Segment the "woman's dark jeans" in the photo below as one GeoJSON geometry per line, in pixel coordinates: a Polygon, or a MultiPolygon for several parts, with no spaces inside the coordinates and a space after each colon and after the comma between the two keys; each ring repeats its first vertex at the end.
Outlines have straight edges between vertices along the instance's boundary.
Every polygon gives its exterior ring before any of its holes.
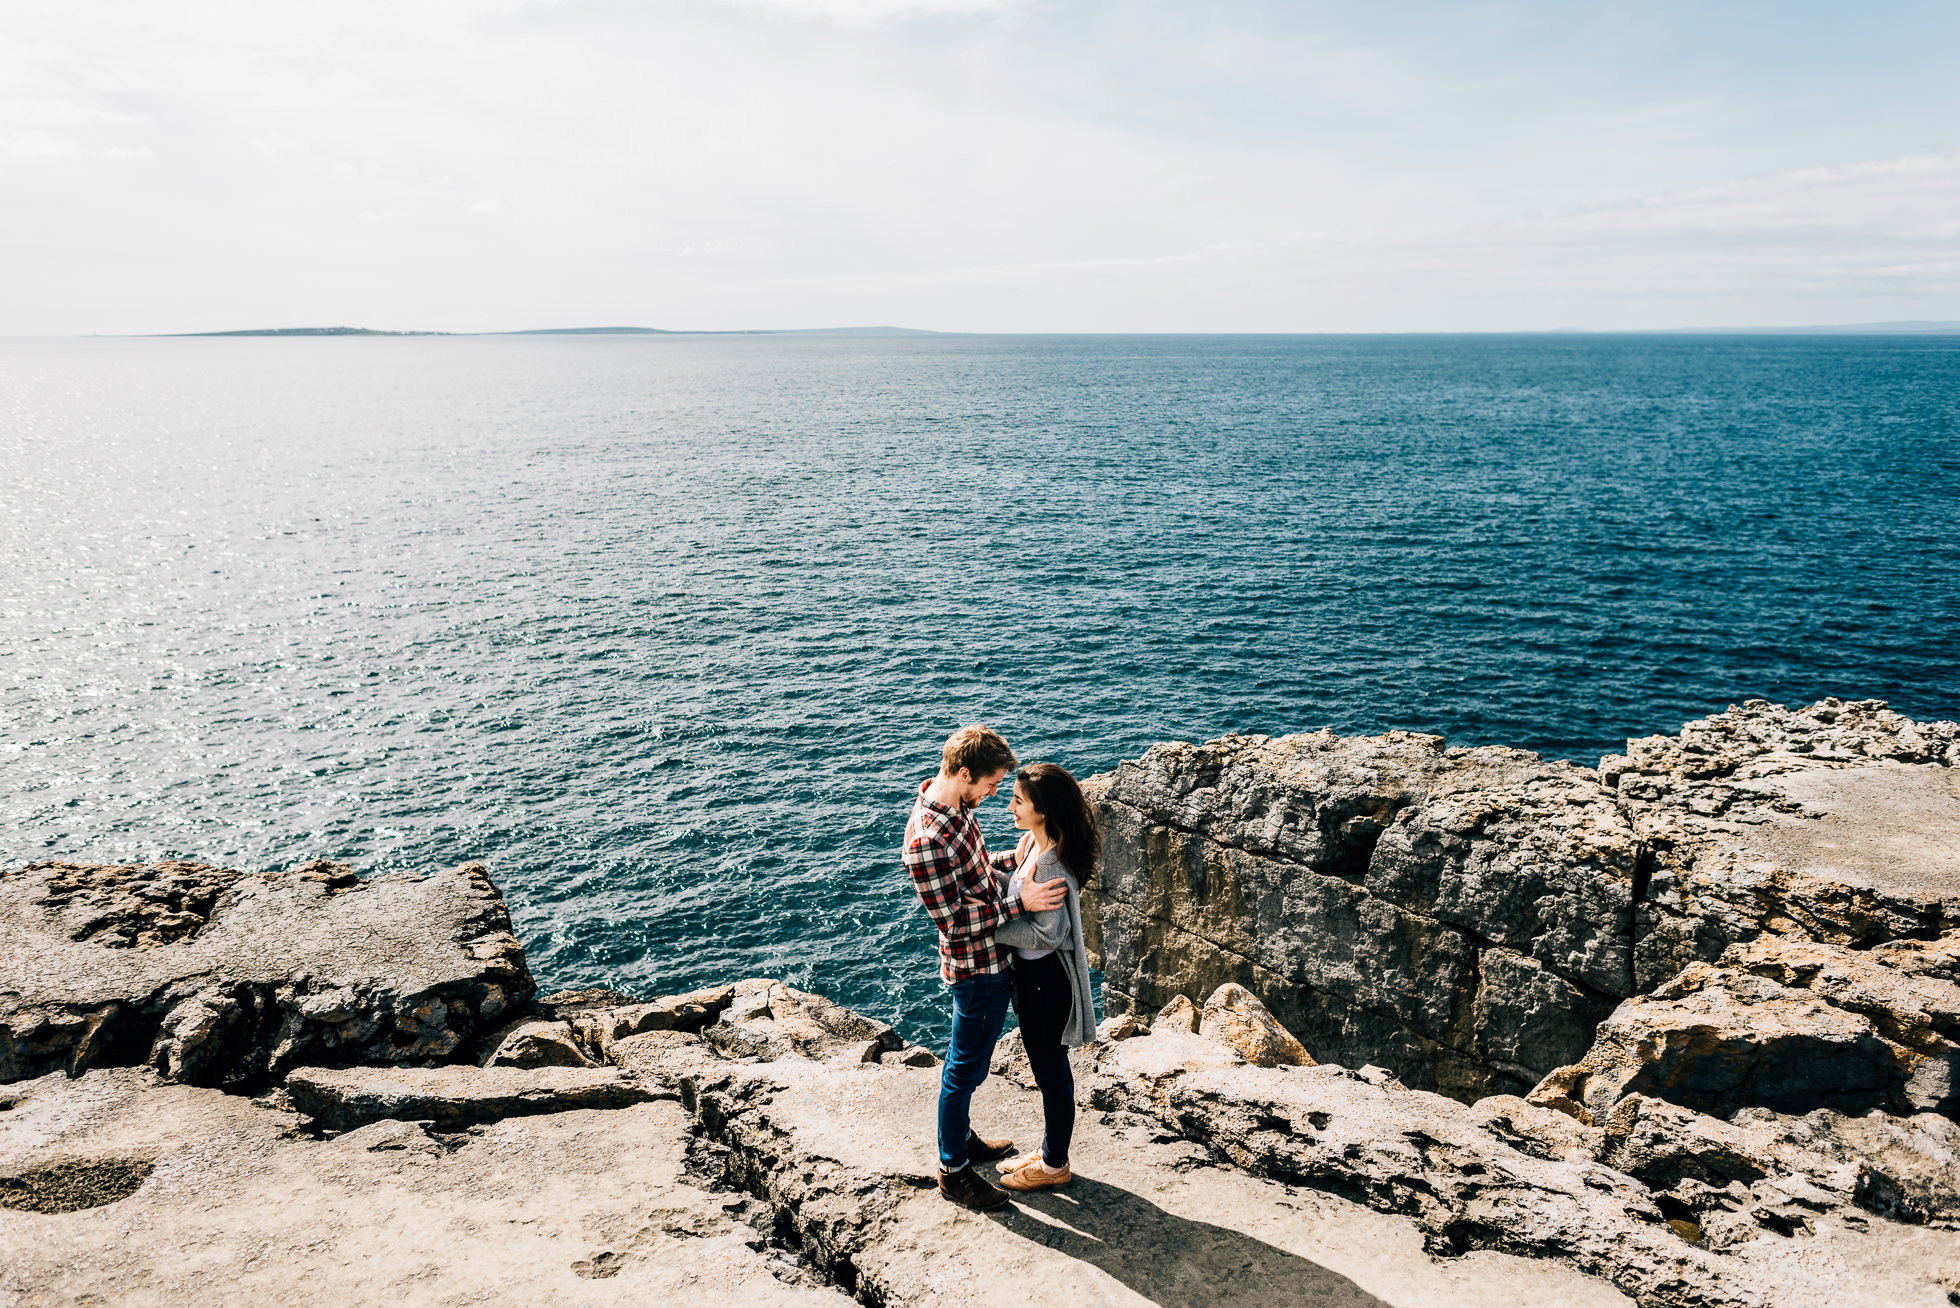
{"type": "Polygon", "coordinates": [[[938,1108],[938,1145],[941,1170],[955,1172],[967,1166],[972,1135],[969,1112],[972,1094],[987,1077],[995,1047],[1004,1025],[1012,983],[1007,973],[985,974],[953,983],[950,987],[954,1013],[948,1051],[944,1062],[938,1108]]]}
{"type": "Polygon", "coordinates": [[[1074,1089],[1068,1054],[1060,1039],[1071,1017],[1073,1001],[1069,978],[1058,954],[1052,953],[1035,960],[1017,959],[1014,966],[1014,1004],[1031,1069],[1042,1094],[1044,1114],[1043,1160],[1051,1169],[1066,1166],[1075,1117],[1074,1089]]]}

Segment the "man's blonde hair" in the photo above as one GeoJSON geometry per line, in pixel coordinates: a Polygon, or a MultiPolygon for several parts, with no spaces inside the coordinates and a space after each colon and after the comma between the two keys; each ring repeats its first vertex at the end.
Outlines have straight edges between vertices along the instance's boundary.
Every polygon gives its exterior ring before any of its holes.
{"type": "Polygon", "coordinates": [[[978,781],[997,772],[1016,769],[1018,760],[1004,738],[990,728],[977,724],[962,727],[949,736],[942,751],[942,772],[948,776],[955,776],[963,768],[967,770],[970,780],[978,781]]]}

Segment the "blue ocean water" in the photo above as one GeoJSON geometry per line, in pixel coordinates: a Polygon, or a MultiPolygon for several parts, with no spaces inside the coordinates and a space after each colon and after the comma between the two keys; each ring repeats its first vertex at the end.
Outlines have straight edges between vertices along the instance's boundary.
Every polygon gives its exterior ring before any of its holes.
{"type": "MultiPolygon", "coordinates": [[[[0,759],[0,859],[193,857],[254,870],[325,856],[371,871],[482,859],[500,880],[541,981],[661,992],[741,975],[775,974],[935,1038],[944,1026],[931,931],[894,856],[911,793],[950,727],[978,719],[1003,729],[1024,755],[1094,774],[1158,741],[1251,731],[1415,729],[1584,761],[1744,697],[1880,696],[1914,717],[1960,716],[1960,338],[1537,337],[415,338],[0,341],[0,759]]],[[[998,800],[982,816],[1000,840],[1011,830],[998,800]]]]}

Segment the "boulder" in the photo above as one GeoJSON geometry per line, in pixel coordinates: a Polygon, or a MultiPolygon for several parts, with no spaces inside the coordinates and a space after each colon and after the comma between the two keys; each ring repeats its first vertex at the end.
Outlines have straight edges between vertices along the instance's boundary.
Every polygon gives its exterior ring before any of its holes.
{"type": "Polygon", "coordinates": [[[509,1118],[584,1109],[617,1109],[656,1099],[660,1093],[631,1074],[615,1068],[479,1068],[468,1065],[424,1068],[300,1068],[289,1073],[284,1086],[295,1109],[326,1129],[345,1131],[385,1119],[430,1122],[435,1129],[452,1132],[509,1118]]]}
{"type": "Polygon", "coordinates": [[[400,1153],[440,1158],[448,1152],[443,1144],[429,1134],[423,1123],[388,1118],[370,1123],[339,1135],[333,1143],[339,1150],[384,1153],[400,1153]]]}
{"type": "Polygon", "coordinates": [[[612,1065],[630,1073],[657,1080],[678,1063],[712,1055],[712,1051],[698,1034],[669,1030],[648,1032],[614,1041],[607,1049],[607,1058],[612,1065]]]}
{"type": "Polygon", "coordinates": [[[134,865],[32,864],[0,874],[0,1042],[0,1083],[95,1066],[149,1065],[168,1078],[200,1085],[253,1086],[276,1080],[293,1066],[367,1063],[430,1064],[456,1058],[525,1007],[535,989],[501,897],[480,863],[453,870],[359,878],[342,864],[311,863],[284,873],[248,874],[178,861],[134,865]]]}
{"type": "Polygon", "coordinates": [[[1201,1017],[1200,1011],[1187,996],[1180,994],[1174,996],[1160,1009],[1152,1020],[1151,1028],[1153,1032],[1171,1033],[1176,1032],[1195,1033],[1201,1017]]]}
{"type": "Polygon", "coordinates": [[[1314,1060],[1301,1043],[1281,1025],[1250,991],[1233,983],[1227,983],[1213,992],[1204,1005],[1199,1034],[1231,1047],[1250,1063],[1261,1067],[1314,1065],[1314,1060]]]}
{"type": "Polygon", "coordinates": [[[1862,952],[1801,939],[1765,937],[1729,948],[1721,957],[1721,964],[1816,996],[1835,1008],[1869,1018],[1878,1034],[1892,1047],[1895,1060],[1906,1077],[1893,1106],[1901,1111],[1960,1112],[1960,984],[1941,974],[1952,947],[1943,942],[1900,941],[1884,951],[1862,952]]]}
{"type": "Polygon", "coordinates": [[[535,1068],[544,1067],[587,1067],[596,1065],[583,1051],[570,1023],[563,1021],[522,1021],[506,1029],[495,1038],[495,1045],[482,1065],[489,1067],[535,1068]]]}
{"type": "Polygon", "coordinates": [[[1147,1029],[1141,1024],[1134,1013],[1123,1013],[1106,1017],[1097,1027],[1095,1037],[1097,1041],[1105,1043],[1132,1038],[1145,1033],[1147,1029]]]}
{"type": "Polygon", "coordinates": [[[1674,1190],[1690,1178],[1718,1191],[1738,1182],[1746,1186],[1777,1170],[1765,1159],[1758,1158],[1739,1129],[1707,1115],[1634,1093],[1619,1102],[1605,1120],[1596,1156],[1606,1164],[1633,1176],[1656,1191],[1674,1190]]]}

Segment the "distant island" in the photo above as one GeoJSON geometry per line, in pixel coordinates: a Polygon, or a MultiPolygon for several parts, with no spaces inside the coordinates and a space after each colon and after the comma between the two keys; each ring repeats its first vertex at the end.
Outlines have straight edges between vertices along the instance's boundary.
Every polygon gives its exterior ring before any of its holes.
{"type": "Polygon", "coordinates": [[[1853,335],[1920,334],[1960,334],[1960,320],[1902,320],[1896,321],[1829,325],[1690,328],[1673,329],[1675,334],[1772,335],[1853,335]]]}
{"type": "Polygon", "coordinates": [[[174,337],[249,337],[410,336],[617,335],[782,335],[868,337],[933,336],[950,334],[925,330],[882,325],[877,326],[795,329],[743,329],[712,331],[696,331],[630,326],[604,326],[534,329],[499,332],[458,333],[427,331],[392,331],[348,326],[263,328],[163,334],[174,337]]]}
{"type": "Polygon", "coordinates": [[[345,326],[309,327],[265,328],[191,333],[175,333],[166,335],[189,337],[296,336],[301,337],[336,336],[431,336],[452,334],[427,331],[391,331],[345,326]]]}

